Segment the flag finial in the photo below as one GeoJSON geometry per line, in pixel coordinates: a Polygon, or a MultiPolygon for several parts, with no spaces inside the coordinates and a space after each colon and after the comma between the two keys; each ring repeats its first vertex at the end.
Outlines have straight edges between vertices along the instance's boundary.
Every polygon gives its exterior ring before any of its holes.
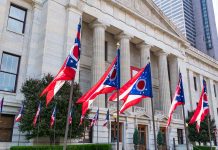
{"type": "Polygon", "coordinates": [[[147,60],[150,61],[150,57],[148,55],[147,60]]]}
{"type": "Polygon", "coordinates": [[[117,50],[120,46],[120,43],[119,42],[115,45],[117,45],[117,50]]]}

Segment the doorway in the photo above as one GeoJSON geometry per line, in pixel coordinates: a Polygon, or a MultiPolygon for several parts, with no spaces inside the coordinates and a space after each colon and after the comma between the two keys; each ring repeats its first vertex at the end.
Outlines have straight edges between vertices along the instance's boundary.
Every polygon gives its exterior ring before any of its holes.
{"type": "Polygon", "coordinates": [[[162,150],[167,150],[166,136],[166,128],[164,127],[160,127],[160,132],[162,133],[163,139],[163,143],[164,143],[162,147],[162,150]]]}
{"type": "Polygon", "coordinates": [[[146,133],[147,129],[147,126],[145,125],[140,125],[139,123],[138,127],[139,137],[139,150],[146,150],[147,146],[146,143],[147,131],[146,133]]]}

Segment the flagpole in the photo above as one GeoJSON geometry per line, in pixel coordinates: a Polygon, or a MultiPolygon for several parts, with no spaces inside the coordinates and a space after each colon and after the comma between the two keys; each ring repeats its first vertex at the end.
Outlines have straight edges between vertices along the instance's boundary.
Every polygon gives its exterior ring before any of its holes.
{"type": "MultiPolygon", "coordinates": [[[[154,119],[155,112],[154,112],[154,103],[153,103],[153,99],[151,95],[152,121],[153,122],[153,137],[154,137],[154,146],[155,146],[155,150],[157,150],[157,139],[156,139],[156,131],[155,130],[156,128],[155,128],[155,119],[154,119]]],[[[148,61],[147,62],[150,62],[150,57],[147,57],[147,59],[148,61]]],[[[152,85],[151,85],[152,86],[152,85]]],[[[151,88],[152,88],[152,87],[151,88]]]]}
{"type": "MultiPolygon", "coordinates": [[[[38,145],[38,134],[39,134],[40,113],[39,113],[39,116],[38,115],[39,119],[38,119],[38,124],[37,124],[37,145],[38,145]]],[[[40,111],[42,111],[40,110],[40,111]]],[[[41,109],[41,108],[40,108],[41,109]]],[[[38,111],[38,110],[37,111],[38,111]]]]}
{"type": "MultiPolygon", "coordinates": [[[[84,130],[83,139],[83,143],[84,145],[85,137],[85,129],[86,131],[85,126],[85,122],[83,124],[84,130]]],[[[85,121],[85,117],[84,120],[85,121]]]]}
{"type": "Polygon", "coordinates": [[[157,144],[156,139],[157,141],[156,137],[155,126],[154,113],[154,109],[153,98],[151,98],[152,114],[153,126],[154,142],[155,150],[157,150],[157,144]]]}
{"type": "MultiPolygon", "coordinates": [[[[109,139],[110,135],[110,119],[108,119],[107,125],[108,129],[108,144],[110,143],[110,139],[109,141],[110,137],[109,139]]],[[[108,111],[109,109],[109,103],[108,105],[108,111]]],[[[110,111],[109,113],[109,118],[110,118],[110,111]]]]}
{"type": "MultiPolygon", "coordinates": [[[[54,122],[54,146],[55,146],[55,138],[57,138],[55,137],[55,134],[56,133],[55,130],[56,130],[56,114],[55,114],[55,120],[54,120],[55,122],[54,122]]],[[[55,110],[56,111],[56,110],[55,110]]],[[[55,113],[56,113],[56,112],[55,113]]]]}
{"type": "Polygon", "coordinates": [[[208,129],[210,142],[210,150],[212,150],[211,136],[210,127],[210,120],[211,122],[210,116],[210,112],[207,119],[208,123],[208,129]]]}
{"type": "MultiPolygon", "coordinates": [[[[71,119],[70,133],[70,143],[71,145],[72,132],[72,125],[73,123],[71,119]]],[[[73,114],[71,109],[71,118],[73,118],[73,114]]],[[[72,107],[71,108],[72,110],[72,107]]],[[[69,119],[69,118],[68,117],[68,119],[69,119]]]]}
{"type": "Polygon", "coordinates": [[[67,140],[69,128],[69,119],[68,119],[70,114],[70,110],[72,105],[72,100],[73,92],[74,80],[71,81],[71,82],[70,97],[68,107],[67,119],[66,124],[65,135],[64,139],[64,143],[63,150],[66,150],[67,144],[67,140]]]}
{"type": "MultiPolygon", "coordinates": [[[[97,144],[98,142],[98,119],[97,121],[97,144]]],[[[99,106],[98,109],[97,111],[99,111],[99,106]]],[[[98,116],[99,118],[99,113],[98,116]]],[[[99,101],[98,100],[98,102],[99,102],[99,101]]]]}
{"type": "MultiPolygon", "coordinates": [[[[20,143],[20,134],[19,125],[18,127],[19,132],[18,143],[18,147],[20,143]]],[[[19,124],[20,126],[20,123],[19,124]]]]}
{"type": "MultiPolygon", "coordinates": [[[[119,88],[121,87],[118,87],[117,90],[117,150],[119,150],[119,88]]],[[[118,42],[117,44],[117,48],[118,50],[120,45],[118,42]]],[[[119,77],[118,76],[118,78],[119,78],[119,77]]]]}
{"type": "Polygon", "coordinates": [[[182,105],[183,111],[183,116],[184,126],[185,134],[186,142],[186,146],[187,150],[189,150],[189,146],[188,133],[186,125],[185,114],[184,104],[182,105]]]}

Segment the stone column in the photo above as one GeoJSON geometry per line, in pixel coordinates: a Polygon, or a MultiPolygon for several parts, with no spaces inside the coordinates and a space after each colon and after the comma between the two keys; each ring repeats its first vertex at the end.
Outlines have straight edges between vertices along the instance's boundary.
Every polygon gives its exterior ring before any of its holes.
{"type": "MultiPolygon", "coordinates": [[[[65,60],[68,55],[70,50],[74,44],[76,36],[78,29],[77,29],[80,18],[82,18],[82,13],[83,13],[81,9],[78,5],[78,3],[74,3],[73,1],[70,1],[66,8],[67,13],[66,17],[66,21],[65,26],[66,26],[65,31],[65,39],[63,55],[63,60],[65,60]],[[73,20],[75,21],[72,21],[73,20]]],[[[79,83],[79,75],[80,65],[80,61],[79,61],[76,72],[75,79],[74,81],[78,83],[79,83]]],[[[79,34],[82,34],[82,29],[81,27],[81,33],[79,34]]],[[[82,42],[82,37],[81,39],[81,44],[82,42]]]]}
{"type": "Polygon", "coordinates": [[[185,108],[184,106],[185,111],[185,115],[187,118],[188,114],[188,111],[192,110],[191,109],[192,104],[191,104],[192,102],[190,89],[189,84],[189,79],[187,65],[185,61],[183,60],[185,59],[178,58],[177,61],[178,59],[178,64],[181,75],[182,73],[183,86],[184,90],[185,102],[185,108]]]}
{"type": "Polygon", "coordinates": [[[35,1],[33,2],[32,19],[32,26],[30,31],[29,40],[28,46],[29,52],[27,52],[27,68],[26,73],[27,77],[31,77],[33,78],[40,77],[42,73],[42,63],[43,47],[40,47],[40,45],[45,41],[43,40],[39,41],[42,35],[40,28],[44,27],[42,23],[43,16],[42,15],[42,4],[37,1],[35,1]]]}
{"type": "Polygon", "coordinates": [[[191,108],[192,112],[196,107],[196,101],[194,97],[195,90],[194,87],[193,72],[194,71],[188,70],[189,82],[189,90],[190,94],[191,108]]]}
{"type": "MultiPolygon", "coordinates": [[[[103,74],[104,74],[105,70],[105,59],[104,61],[105,55],[105,50],[104,52],[105,46],[105,33],[106,25],[98,21],[96,21],[92,23],[91,26],[93,29],[93,50],[92,67],[92,85],[96,84],[103,74]]],[[[105,99],[105,95],[99,95],[96,99],[94,105],[101,107],[104,107],[105,99]]]]}
{"type": "Polygon", "coordinates": [[[118,39],[120,40],[120,60],[121,76],[121,86],[125,84],[130,78],[130,41],[131,37],[129,35],[122,33],[118,35],[118,39]]]}
{"type": "MultiPolygon", "coordinates": [[[[140,50],[140,67],[142,68],[146,66],[144,65],[146,65],[148,61],[148,56],[150,59],[150,53],[151,45],[147,45],[147,44],[143,42],[142,44],[141,42],[141,44],[137,46],[140,50]]],[[[145,98],[147,99],[143,99],[142,102],[142,106],[145,107],[145,112],[146,110],[147,114],[151,116],[151,111],[152,113],[151,108],[151,99],[149,98],[145,98]]]]}
{"type": "Polygon", "coordinates": [[[213,80],[209,79],[206,80],[207,86],[208,100],[209,107],[211,118],[214,118],[214,120],[216,116],[217,118],[217,113],[216,106],[217,106],[215,102],[214,104],[214,100],[216,103],[215,98],[213,83],[213,80]]]}
{"type": "MultiPolygon", "coordinates": [[[[170,99],[172,100],[174,96],[178,82],[179,78],[179,72],[180,68],[178,66],[178,59],[179,59],[178,57],[174,55],[170,55],[168,58],[169,68],[168,67],[169,71],[170,87],[170,91],[171,97],[170,99]]],[[[178,107],[175,111],[175,112],[177,115],[178,116],[177,119],[183,119],[182,112],[182,107],[178,107]]]]}
{"type": "MultiPolygon", "coordinates": [[[[209,83],[211,95],[211,98],[207,99],[209,100],[209,105],[210,113],[212,110],[213,114],[213,117],[211,117],[215,120],[215,124],[217,128],[218,126],[218,120],[217,107],[216,109],[217,104],[215,95],[214,90],[214,86],[213,88],[214,84],[214,81],[210,79],[209,78],[209,83]]],[[[216,133],[216,138],[218,141],[218,136],[216,133]]]]}
{"type": "Polygon", "coordinates": [[[162,51],[157,53],[158,57],[158,67],[159,83],[160,99],[163,112],[166,115],[168,115],[170,106],[171,106],[170,92],[169,79],[168,71],[167,58],[167,53],[166,53],[162,51]]]}

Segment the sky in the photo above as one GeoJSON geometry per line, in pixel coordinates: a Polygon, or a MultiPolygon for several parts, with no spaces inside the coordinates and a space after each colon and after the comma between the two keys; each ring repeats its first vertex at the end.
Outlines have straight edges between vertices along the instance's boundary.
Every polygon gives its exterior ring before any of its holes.
{"type": "MultiPolygon", "coordinates": [[[[215,15],[216,24],[217,30],[218,31],[218,0],[213,0],[214,11],[215,15]]],[[[218,34],[218,33],[217,31],[217,36],[218,34]]]]}

